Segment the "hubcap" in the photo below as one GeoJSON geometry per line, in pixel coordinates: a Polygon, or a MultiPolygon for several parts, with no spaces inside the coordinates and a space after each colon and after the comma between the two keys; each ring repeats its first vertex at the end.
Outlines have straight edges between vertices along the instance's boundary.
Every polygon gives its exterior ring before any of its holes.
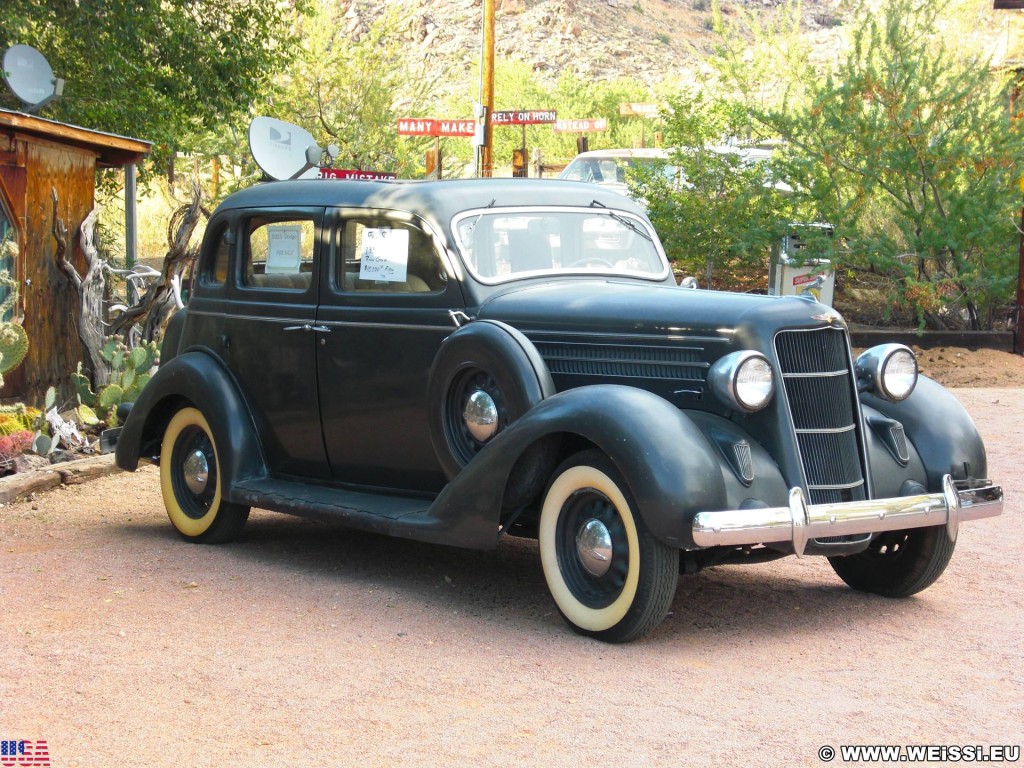
{"type": "Polygon", "coordinates": [[[206,489],[209,479],[209,463],[203,450],[195,449],[188,455],[183,464],[183,473],[185,482],[189,490],[197,496],[202,495],[206,489]]]}
{"type": "Polygon", "coordinates": [[[601,521],[591,518],[580,529],[576,537],[577,552],[583,568],[594,577],[600,577],[605,575],[611,567],[613,550],[612,538],[608,529],[601,521]]]}
{"type": "Polygon", "coordinates": [[[463,418],[466,426],[473,438],[482,443],[488,441],[496,433],[498,426],[498,409],[492,397],[485,391],[478,389],[468,397],[463,414],[463,418]]]}

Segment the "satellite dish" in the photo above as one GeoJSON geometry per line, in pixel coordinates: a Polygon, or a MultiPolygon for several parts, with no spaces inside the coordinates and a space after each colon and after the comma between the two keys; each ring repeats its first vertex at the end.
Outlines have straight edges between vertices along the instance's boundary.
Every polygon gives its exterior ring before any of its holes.
{"type": "Polygon", "coordinates": [[[318,164],[323,152],[311,134],[303,128],[281,120],[263,116],[253,118],[249,128],[249,144],[251,153],[256,163],[265,174],[275,180],[306,178],[317,178],[319,174],[318,164]]]}
{"type": "Polygon", "coordinates": [[[27,105],[29,111],[36,111],[63,94],[64,79],[55,78],[52,69],[43,54],[29,45],[20,44],[10,47],[4,54],[1,68],[5,83],[14,95],[27,105]]]}

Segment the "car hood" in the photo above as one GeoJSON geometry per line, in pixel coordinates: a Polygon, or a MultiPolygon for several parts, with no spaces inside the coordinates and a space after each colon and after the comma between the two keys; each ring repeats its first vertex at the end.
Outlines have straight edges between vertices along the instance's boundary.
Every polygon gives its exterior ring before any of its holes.
{"type": "Polygon", "coordinates": [[[478,317],[503,321],[526,333],[580,334],[624,337],[655,336],[665,339],[713,339],[741,347],[766,349],[777,330],[802,328],[845,327],[845,323],[836,311],[827,306],[807,299],[686,289],[664,284],[654,284],[636,280],[584,278],[521,284],[491,297],[479,308],[478,317]]]}

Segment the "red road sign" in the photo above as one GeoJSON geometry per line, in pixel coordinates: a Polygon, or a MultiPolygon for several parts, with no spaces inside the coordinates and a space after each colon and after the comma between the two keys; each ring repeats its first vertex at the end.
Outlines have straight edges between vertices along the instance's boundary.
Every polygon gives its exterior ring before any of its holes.
{"type": "Polygon", "coordinates": [[[396,179],[397,175],[393,173],[352,169],[319,168],[319,178],[324,179],[374,180],[396,179]]]}
{"type": "Polygon", "coordinates": [[[445,120],[433,119],[399,118],[397,122],[398,130],[398,135],[425,136],[443,136],[474,137],[476,129],[476,120],[445,120]]]}
{"type": "Polygon", "coordinates": [[[519,125],[556,123],[557,119],[557,110],[526,110],[520,111],[514,110],[494,111],[491,116],[492,125],[519,125]]]}
{"type": "Polygon", "coordinates": [[[577,133],[606,131],[608,128],[608,120],[605,118],[594,118],[590,119],[564,120],[560,119],[555,121],[553,129],[556,132],[568,132],[577,133]]]}

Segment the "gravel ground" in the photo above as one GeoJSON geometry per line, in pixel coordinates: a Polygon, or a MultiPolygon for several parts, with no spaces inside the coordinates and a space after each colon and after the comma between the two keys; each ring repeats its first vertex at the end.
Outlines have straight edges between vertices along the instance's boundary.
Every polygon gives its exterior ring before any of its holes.
{"type": "Polygon", "coordinates": [[[222,547],[193,546],[178,539],[165,518],[154,468],[67,487],[0,509],[0,645],[5,653],[0,685],[0,739],[46,740],[52,766],[505,766],[820,765],[818,747],[858,744],[1024,745],[1024,595],[1020,565],[1023,477],[1016,470],[1024,402],[1019,389],[963,389],[956,392],[975,418],[989,446],[990,474],[1004,485],[1008,503],[1001,518],[964,524],[952,563],[939,583],[914,598],[894,601],[849,591],[822,559],[786,560],[759,566],[715,568],[681,579],[672,614],[648,639],[625,646],[610,646],[576,636],[565,627],[547,596],[534,543],[508,540],[491,553],[469,552],[377,537],[255,511],[242,542],[222,547]]]}

